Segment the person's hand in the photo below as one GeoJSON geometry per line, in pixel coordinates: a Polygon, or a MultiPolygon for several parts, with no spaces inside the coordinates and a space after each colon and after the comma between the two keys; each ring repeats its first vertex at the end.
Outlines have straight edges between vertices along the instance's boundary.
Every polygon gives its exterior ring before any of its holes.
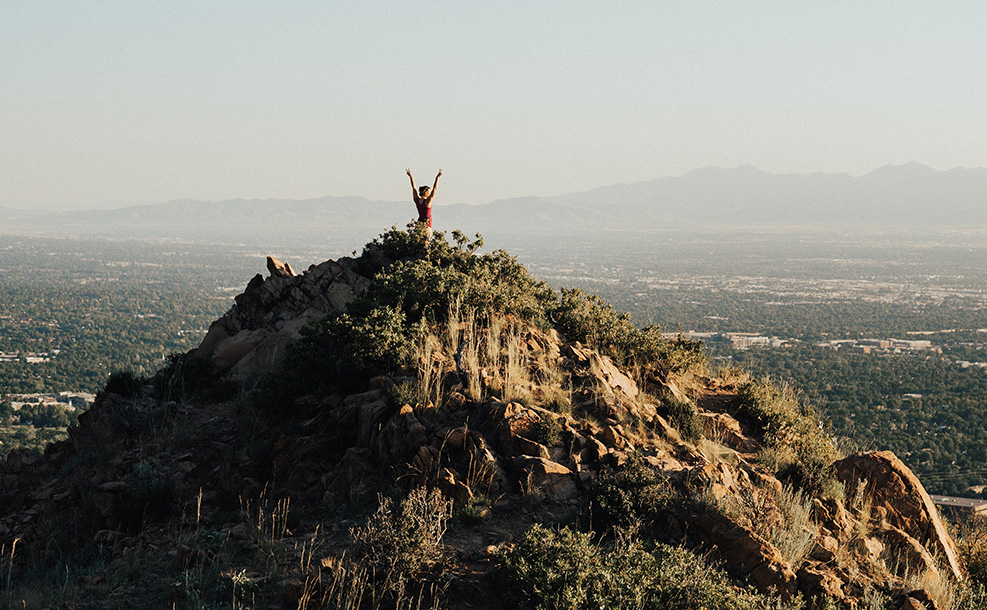
{"type": "Polygon", "coordinates": [[[412,175],[409,167],[406,171],[407,174],[410,178],[412,175]]]}
{"type": "Polygon", "coordinates": [[[443,170],[439,169],[437,176],[438,177],[442,175],[442,171],[443,170]]]}

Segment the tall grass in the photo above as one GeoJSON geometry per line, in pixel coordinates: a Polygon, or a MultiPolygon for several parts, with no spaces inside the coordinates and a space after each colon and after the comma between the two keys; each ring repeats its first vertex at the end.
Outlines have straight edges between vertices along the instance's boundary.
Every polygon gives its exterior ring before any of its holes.
{"type": "Polygon", "coordinates": [[[506,361],[503,375],[504,379],[503,398],[507,401],[517,401],[526,402],[531,400],[531,383],[527,355],[522,346],[523,338],[518,330],[514,328],[508,334],[505,341],[506,361]]]}
{"type": "Polygon", "coordinates": [[[716,503],[721,512],[774,546],[793,570],[798,570],[806,560],[814,545],[819,526],[812,520],[812,495],[787,485],[778,494],[769,488],[746,489],[734,494],[729,494],[716,503]]]}
{"type": "Polygon", "coordinates": [[[420,399],[423,406],[430,402],[439,407],[442,388],[443,371],[445,358],[443,352],[443,347],[440,337],[431,332],[424,332],[416,345],[415,357],[417,364],[420,399]]]}

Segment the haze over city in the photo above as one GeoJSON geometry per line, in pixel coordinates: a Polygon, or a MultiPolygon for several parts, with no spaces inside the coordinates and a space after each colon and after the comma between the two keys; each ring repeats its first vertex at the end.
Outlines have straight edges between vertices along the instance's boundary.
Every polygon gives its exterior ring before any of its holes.
{"type": "Polygon", "coordinates": [[[183,199],[296,198],[354,195],[390,201],[408,199],[405,166],[424,182],[444,169],[438,203],[481,203],[524,195],[547,196],[684,174],[699,167],[752,165],[770,173],[844,172],[858,177],[884,165],[918,162],[938,170],[987,166],[986,96],[987,6],[977,2],[830,4],[636,2],[607,5],[585,2],[459,4],[429,1],[412,4],[297,2],[289,6],[255,2],[41,2],[0,4],[0,207],[90,209],[183,199]]]}

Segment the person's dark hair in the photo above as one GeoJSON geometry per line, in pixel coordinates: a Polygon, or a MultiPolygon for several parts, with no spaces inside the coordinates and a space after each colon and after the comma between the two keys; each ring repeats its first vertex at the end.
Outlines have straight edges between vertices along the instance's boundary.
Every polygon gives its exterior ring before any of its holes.
{"type": "Polygon", "coordinates": [[[427,196],[430,190],[430,187],[426,186],[420,186],[418,189],[419,196],[423,197],[427,196]]]}

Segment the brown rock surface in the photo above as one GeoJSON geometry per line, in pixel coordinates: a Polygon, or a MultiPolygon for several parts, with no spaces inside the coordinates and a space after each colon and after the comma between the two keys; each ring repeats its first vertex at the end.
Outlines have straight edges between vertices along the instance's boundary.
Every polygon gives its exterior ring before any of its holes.
{"type": "Polygon", "coordinates": [[[285,277],[293,277],[296,275],[289,264],[281,261],[274,257],[268,256],[266,260],[267,267],[272,276],[285,277]]]}
{"type": "Polygon", "coordinates": [[[906,465],[890,451],[868,453],[859,453],[836,462],[834,468],[837,476],[849,489],[853,489],[860,481],[866,481],[868,494],[875,509],[884,509],[886,521],[919,543],[941,559],[954,578],[963,580],[965,571],[960,557],[953,541],[945,529],[934,504],[919,480],[906,465]]]}
{"type": "Polygon", "coordinates": [[[761,590],[775,589],[779,594],[788,597],[795,593],[797,578],[795,573],[782,557],[778,550],[752,532],[738,525],[723,515],[712,513],[707,513],[697,518],[695,532],[708,544],[714,545],[724,557],[727,569],[736,574],[746,576],[761,590]]]}
{"type": "Polygon", "coordinates": [[[195,353],[197,357],[210,360],[221,373],[230,370],[247,372],[251,365],[264,365],[271,355],[288,343],[297,339],[306,323],[323,317],[329,312],[343,312],[354,297],[365,289],[371,280],[355,271],[356,261],[345,258],[311,267],[301,275],[295,275],[289,265],[270,257],[267,264],[272,276],[265,278],[258,274],[249,282],[244,292],[236,297],[234,306],[221,318],[213,322],[206,336],[195,353]]]}

